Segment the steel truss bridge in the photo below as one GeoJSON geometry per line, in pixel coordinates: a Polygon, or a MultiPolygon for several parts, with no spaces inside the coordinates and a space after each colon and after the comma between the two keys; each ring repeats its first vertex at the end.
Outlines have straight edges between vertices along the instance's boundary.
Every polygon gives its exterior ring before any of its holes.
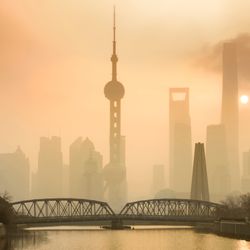
{"type": "Polygon", "coordinates": [[[115,213],[109,205],[105,202],[83,199],[61,198],[53,198],[49,199],[37,199],[21,201],[12,203],[13,210],[16,217],[16,223],[29,225],[36,224],[51,224],[55,225],[66,224],[82,224],[95,225],[111,224],[115,222],[124,223],[129,225],[144,224],[152,225],[153,224],[169,224],[192,225],[203,222],[213,222],[216,218],[217,211],[221,205],[214,203],[205,201],[182,199],[156,199],[131,202],[126,204],[119,213],[115,213]]]}

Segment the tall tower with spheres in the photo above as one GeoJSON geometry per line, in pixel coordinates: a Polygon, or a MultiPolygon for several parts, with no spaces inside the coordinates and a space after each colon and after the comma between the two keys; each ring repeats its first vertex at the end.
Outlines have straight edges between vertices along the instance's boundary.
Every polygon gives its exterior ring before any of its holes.
{"type": "Polygon", "coordinates": [[[108,200],[111,206],[116,210],[120,209],[122,205],[126,202],[127,191],[126,174],[126,170],[125,166],[124,157],[125,152],[121,152],[121,150],[125,151],[124,146],[122,146],[121,125],[121,100],[124,96],[125,92],[124,86],[117,80],[117,66],[118,58],[116,52],[116,24],[115,7],[114,10],[114,15],[113,38],[113,53],[111,58],[112,66],[112,80],[105,85],[104,90],[105,97],[109,100],[110,104],[110,135],[109,140],[110,152],[110,156],[109,163],[105,166],[104,171],[104,176],[106,184],[105,189],[108,194],[108,200]]]}

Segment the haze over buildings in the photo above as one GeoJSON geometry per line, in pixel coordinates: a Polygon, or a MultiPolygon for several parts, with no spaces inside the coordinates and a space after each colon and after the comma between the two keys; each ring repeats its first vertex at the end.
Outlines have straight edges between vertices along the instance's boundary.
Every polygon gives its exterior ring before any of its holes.
{"type": "MultiPolygon", "coordinates": [[[[213,0],[205,2],[177,0],[173,2],[139,1],[116,1],[119,16],[119,55],[122,59],[119,65],[119,77],[126,85],[126,94],[121,109],[123,130],[126,135],[126,170],[129,189],[129,199],[143,198],[149,196],[152,180],[152,165],[157,161],[166,166],[166,186],[174,189],[173,183],[169,183],[169,134],[168,119],[169,115],[168,96],[169,88],[187,87],[190,91],[189,105],[190,127],[192,124],[192,136],[191,145],[198,141],[205,141],[207,124],[231,124],[232,137],[229,155],[236,164],[226,163],[231,178],[235,179],[231,190],[236,190],[240,184],[239,167],[239,156],[250,148],[248,129],[250,122],[247,114],[243,120],[244,131],[239,131],[244,141],[244,148],[240,145],[239,154],[232,152],[232,147],[236,147],[237,137],[237,105],[238,97],[235,91],[224,89],[223,103],[234,102],[232,109],[233,121],[220,113],[226,114],[229,107],[222,106],[222,53],[224,41],[230,39],[237,45],[238,63],[238,80],[239,94],[250,95],[249,52],[250,37],[249,32],[249,18],[250,1],[235,1],[213,0]]],[[[63,142],[60,150],[64,157],[63,161],[68,165],[70,161],[69,146],[80,135],[91,138],[102,155],[104,164],[109,162],[109,111],[107,101],[103,96],[103,83],[110,78],[110,66],[107,62],[110,52],[110,44],[112,16],[111,11],[114,1],[42,1],[15,0],[0,2],[2,37],[0,47],[0,92],[1,114],[0,135],[1,139],[0,152],[14,152],[17,145],[21,145],[23,150],[30,160],[30,168],[32,172],[39,172],[38,158],[40,136],[59,135],[63,142]]],[[[224,85],[232,80],[226,80],[228,71],[236,79],[235,58],[234,52],[228,52],[232,60],[224,69],[224,85]]],[[[223,167],[216,167],[220,162],[213,162],[211,168],[219,170],[223,167]]],[[[218,144],[224,145],[222,135],[218,135],[218,144]]],[[[240,104],[240,114],[249,104],[240,104]]],[[[181,191],[185,191],[188,185],[185,179],[181,191]]],[[[209,153],[206,148],[209,174],[209,153]]],[[[207,139],[211,142],[213,131],[207,139]]],[[[189,169],[189,162],[184,172],[189,169]]],[[[214,184],[212,188],[218,189],[214,184]]]]}
{"type": "Polygon", "coordinates": [[[152,186],[152,197],[156,197],[155,196],[158,192],[162,190],[166,187],[165,172],[165,166],[160,164],[158,164],[153,166],[153,172],[152,176],[153,181],[152,186]]]}

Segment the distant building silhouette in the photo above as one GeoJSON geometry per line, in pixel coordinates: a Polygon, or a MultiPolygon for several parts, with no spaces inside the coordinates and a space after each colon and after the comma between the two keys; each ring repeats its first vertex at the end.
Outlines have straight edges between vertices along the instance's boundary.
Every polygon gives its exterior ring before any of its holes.
{"type": "Polygon", "coordinates": [[[176,192],[183,193],[189,193],[191,180],[192,158],[191,124],[189,109],[189,88],[170,88],[169,95],[169,146],[170,154],[169,152],[170,166],[170,188],[176,192]]]}
{"type": "Polygon", "coordinates": [[[161,190],[166,186],[165,183],[165,176],[164,165],[154,165],[153,168],[153,184],[152,189],[153,193],[153,197],[161,190]]]}
{"type": "Polygon", "coordinates": [[[208,180],[206,166],[206,161],[204,148],[204,144],[202,143],[196,143],[195,146],[195,150],[193,168],[192,182],[191,191],[191,199],[209,201],[209,195],[208,180]]]}
{"type": "Polygon", "coordinates": [[[87,137],[84,141],[80,136],[71,144],[70,149],[70,158],[69,173],[70,177],[69,180],[70,192],[70,196],[74,198],[79,198],[94,199],[99,200],[103,199],[103,188],[102,165],[102,156],[99,152],[95,151],[94,144],[87,137]]]}
{"type": "Polygon", "coordinates": [[[249,193],[250,191],[250,149],[248,152],[244,152],[243,155],[243,173],[241,187],[242,185],[242,192],[245,193],[249,193]]]}
{"type": "Polygon", "coordinates": [[[3,193],[6,191],[12,197],[13,201],[25,200],[29,198],[30,191],[29,190],[30,180],[29,176],[30,172],[29,160],[28,159],[20,148],[19,146],[14,153],[6,153],[0,154],[0,192],[3,193]]]}
{"type": "Polygon", "coordinates": [[[61,148],[61,138],[54,136],[50,138],[44,137],[40,137],[40,147],[38,157],[38,168],[37,173],[35,177],[35,182],[33,182],[35,191],[33,195],[37,198],[39,197],[44,198],[44,197],[48,198],[61,197],[63,188],[62,189],[63,173],[63,158],[61,148]]]}
{"type": "Polygon", "coordinates": [[[84,198],[98,200],[103,200],[103,191],[104,191],[102,171],[102,157],[98,152],[94,152],[89,155],[89,157],[87,161],[86,161],[84,165],[83,180],[83,190],[82,188],[84,198]]]}
{"type": "Polygon", "coordinates": [[[209,125],[207,128],[206,152],[207,166],[208,176],[210,191],[210,195],[214,200],[219,201],[223,199],[225,195],[227,195],[230,191],[230,177],[228,167],[227,153],[225,129],[224,125],[219,124],[217,125],[209,125]]]}
{"type": "Polygon", "coordinates": [[[179,197],[176,197],[176,193],[174,191],[167,188],[163,188],[165,189],[162,189],[155,194],[154,198],[157,199],[172,199],[170,198],[175,199],[179,197]]]}
{"type": "Polygon", "coordinates": [[[228,42],[224,44],[223,51],[223,81],[222,98],[222,102],[221,123],[224,124],[226,131],[227,153],[228,157],[228,163],[231,179],[231,185],[232,191],[239,190],[240,188],[240,179],[239,156],[239,133],[238,129],[239,125],[238,96],[238,91],[237,68],[237,60],[236,45],[232,42],[228,42]]]}
{"type": "Polygon", "coordinates": [[[113,53],[111,58],[112,66],[112,80],[105,85],[104,92],[105,96],[110,102],[110,138],[109,142],[110,148],[110,158],[109,162],[105,167],[104,171],[105,175],[106,185],[105,189],[107,189],[108,193],[108,198],[109,202],[114,209],[120,209],[122,205],[126,202],[126,190],[124,190],[126,187],[126,170],[124,162],[125,157],[121,151],[122,144],[121,139],[121,100],[123,97],[125,92],[124,87],[117,79],[117,66],[118,58],[116,52],[116,35],[115,14],[114,10],[114,25],[113,30],[114,34],[113,41],[113,53]]]}
{"type": "Polygon", "coordinates": [[[67,164],[63,164],[63,177],[62,181],[63,187],[62,189],[63,197],[70,197],[69,188],[69,165],[67,164]]]}

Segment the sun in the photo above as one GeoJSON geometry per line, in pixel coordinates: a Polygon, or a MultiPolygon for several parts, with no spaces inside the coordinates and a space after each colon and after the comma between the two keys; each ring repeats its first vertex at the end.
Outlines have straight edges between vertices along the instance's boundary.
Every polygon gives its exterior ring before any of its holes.
{"type": "Polygon", "coordinates": [[[249,97],[247,95],[244,95],[240,96],[240,102],[243,104],[247,104],[249,101],[249,97]]]}

